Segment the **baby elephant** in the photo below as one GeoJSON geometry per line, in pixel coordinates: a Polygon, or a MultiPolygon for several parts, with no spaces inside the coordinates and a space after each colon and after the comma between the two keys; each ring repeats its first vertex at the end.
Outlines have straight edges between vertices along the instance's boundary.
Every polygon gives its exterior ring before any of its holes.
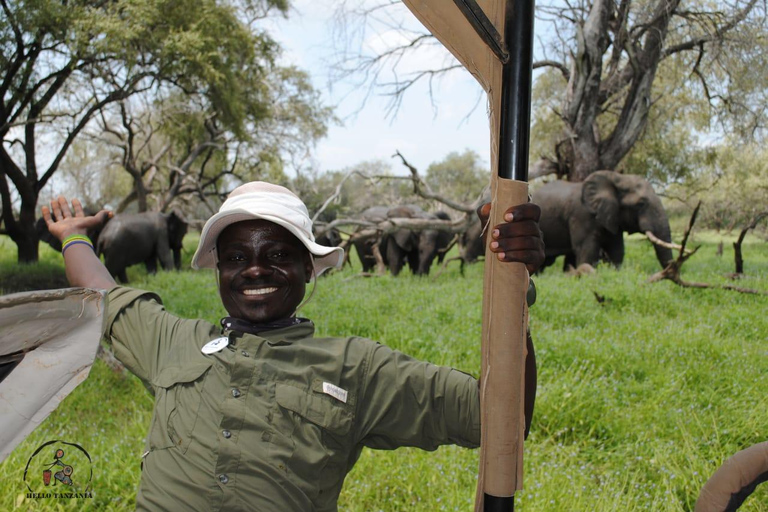
{"type": "Polygon", "coordinates": [[[126,268],[134,264],[145,263],[148,273],[156,273],[158,258],[163,269],[168,270],[174,267],[180,270],[182,241],[187,231],[187,223],[176,213],[165,214],[157,212],[144,212],[135,214],[118,214],[108,221],[98,239],[97,253],[104,256],[105,265],[111,274],[123,283],[127,283],[126,268]]]}

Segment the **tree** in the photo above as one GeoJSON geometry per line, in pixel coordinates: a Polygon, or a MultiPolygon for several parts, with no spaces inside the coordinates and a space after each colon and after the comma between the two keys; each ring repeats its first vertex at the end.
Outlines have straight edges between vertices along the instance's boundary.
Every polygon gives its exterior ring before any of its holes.
{"type": "MultiPolygon", "coordinates": [[[[761,144],[743,144],[735,142],[731,144],[725,144],[713,150],[709,161],[704,163],[688,176],[671,184],[666,193],[669,199],[674,199],[680,203],[670,203],[670,213],[675,216],[691,210],[697,201],[702,201],[699,217],[703,226],[712,229],[729,231],[742,228],[750,223],[765,210],[768,203],[768,169],[764,164],[768,151],[761,144]]],[[[758,233],[766,229],[763,222],[756,226],[758,233]]]]}
{"type": "MultiPolygon", "coordinates": [[[[656,88],[660,71],[673,71],[677,81],[669,85],[673,90],[692,89],[696,96],[707,100],[711,118],[727,133],[738,133],[746,137],[765,136],[765,66],[760,65],[765,58],[765,5],[755,0],[727,0],[713,4],[697,0],[690,4],[675,0],[583,0],[575,2],[551,2],[537,5],[537,23],[540,45],[540,58],[533,63],[534,69],[553,70],[545,75],[551,83],[558,76],[556,101],[550,103],[551,112],[544,114],[551,128],[558,127],[547,158],[533,164],[532,175],[555,172],[579,182],[598,169],[615,169],[648,131],[650,114],[670,88],[656,88]]],[[[432,59],[433,66],[398,74],[398,68],[406,55],[437,43],[424,29],[414,29],[392,13],[396,6],[388,0],[374,0],[356,9],[345,6],[343,21],[355,20],[367,27],[375,26],[400,33],[400,38],[389,37],[390,44],[383,50],[362,46],[358,53],[343,53],[337,65],[341,77],[357,73],[370,85],[397,99],[417,81],[434,79],[457,68],[457,62],[432,59]]]]}
{"type": "Polygon", "coordinates": [[[200,94],[222,122],[231,126],[234,133],[243,133],[248,110],[262,105],[242,98],[267,97],[266,83],[253,80],[269,70],[280,47],[263,31],[253,25],[270,12],[287,12],[286,0],[244,0],[240,3],[226,3],[213,0],[163,0],[150,3],[136,0],[66,2],[59,0],[35,0],[11,2],[0,0],[0,134],[3,142],[0,148],[0,192],[4,230],[17,245],[20,262],[37,261],[38,242],[34,227],[39,192],[57,171],[69,148],[100,111],[137,93],[169,91],[194,92],[200,94]],[[253,89],[244,87],[255,83],[262,85],[253,89]],[[15,201],[11,185],[18,196],[15,201]]]}
{"type": "Polygon", "coordinates": [[[256,84],[241,84],[245,90],[266,86],[264,96],[242,98],[242,102],[253,101],[234,122],[224,122],[202,95],[184,92],[161,98],[138,95],[113,105],[112,112],[102,113],[91,136],[114,147],[119,154],[119,163],[131,177],[134,187],[117,208],[118,213],[136,201],[138,212],[151,208],[165,212],[175,200],[189,198],[207,205],[207,213],[214,213],[220,198],[225,198],[234,183],[270,177],[280,182],[282,175],[275,176],[275,170],[282,170],[283,159],[299,159],[308,153],[317,139],[325,134],[332,111],[321,104],[305,72],[292,67],[275,67],[265,77],[254,77],[256,84]],[[242,130],[234,130],[241,125],[246,127],[242,130]],[[218,196],[212,203],[207,199],[218,196]]]}
{"type": "Polygon", "coordinates": [[[433,192],[462,203],[471,203],[475,201],[489,183],[489,170],[481,163],[479,154],[467,148],[463,153],[451,152],[441,161],[430,164],[427,170],[425,180],[433,192]]]}

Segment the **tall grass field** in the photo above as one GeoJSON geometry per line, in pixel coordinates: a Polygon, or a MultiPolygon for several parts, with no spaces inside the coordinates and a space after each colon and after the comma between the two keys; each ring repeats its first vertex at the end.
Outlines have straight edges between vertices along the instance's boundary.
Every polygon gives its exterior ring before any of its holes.
{"type": "MultiPolygon", "coordinates": [[[[659,269],[649,242],[628,236],[625,264],[619,271],[602,265],[595,274],[576,278],[553,266],[535,278],[539,296],[529,315],[538,363],[538,391],[532,431],[525,445],[524,489],[515,496],[517,511],[690,511],[704,482],[730,455],[768,438],[768,296],[744,294],[729,290],[682,288],[669,281],[647,284],[647,278],[659,269]]],[[[140,462],[152,408],[152,399],[136,377],[116,373],[97,359],[88,378],[0,466],[0,510],[133,510],[140,474],[140,462]],[[87,449],[93,461],[93,499],[27,499],[23,476],[25,465],[35,448],[50,439],[72,440],[87,449]]],[[[470,265],[462,277],[455,262],[437,277],[417,278],[409,275],[360,278],[357,255],[351,254],[352,265],[318,281],[311,299],[300,313],[315,321],[319,335],[357,335],[372,338],[416,357],[479,375],[483,264],[470,265]]],[[[338,508],[343,511],[471,511],[478,472],[478,451],[446,446],[432,453],[409,448],[390,451],[366,450],[346,480],[338,508]]],[[[689,244],[702,246],[683,267],[684,280],[734,285],[768,292],[768,242],[749,236],[744,245],[745,277],[734,282],[725,275],[734,271],[732,237],[710,232],[697,234],[689,244]],[[717,244],[725,240],[723,256],[717,256],[717,244]]],[[[200,317],[215,322],[223,315],[213,272],[163,272],[148,277],[140,266],[129,268],[130,285],[158,292],[171,312],[186,317],[200,317]]],[[[32,266],[18,267],[14,245],[0,236],[0,288],[5,294],[30,281],[40,288],[62,286],[61,256],[41,245],[41,263],[32,266]]],[[[765,483],[745,502],[742,511],[768,511],[768,487],[765,483]]],[[[197,241],[193,234],[186,238],[185,257],[187,267],[197,241]]]]}

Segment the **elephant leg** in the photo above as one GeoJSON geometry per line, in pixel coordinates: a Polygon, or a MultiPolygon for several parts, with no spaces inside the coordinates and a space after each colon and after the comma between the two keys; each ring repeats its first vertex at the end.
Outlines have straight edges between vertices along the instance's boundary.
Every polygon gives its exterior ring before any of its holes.
{"type": "Polygon", "coordinates": [[[421,259],[418,251],[412,251],[407,254],[407,259],[408,265],[414,275],[422,275],[427,274],[429,270],[427,265],[425,270],[424,262],[421,259]]]}
{"type": "Polygon", "coordinates": [[[576,261],[576,257],[574,253],[570,252],[564,255],[563,271],[566,272],[572,269],[577,269],[576,261]]]}
{"type": "Polygon", "coordinates": [[[575,263],[574,268],[586,263],[594,267],[596,267],[599,261],[601,247],[598,238],[597,234],[591,234],[578,240],[577,239],[573,239],[575,258],[575,263]]]}
{"type": "Polygon", "coordinates": [[[157,261],[154,255],[152,255],[144,261],[146,269],[148,274],[156,274],[157,270],[157,261]]]}
{"type": "Polygon", "coordinates": [[[174,263],[174,268],[177,270],[181,270],[181,248],[172,248],[174,263]]]}
{"type": "Polygon", "coordinates": [[[405,256],[399,246],[392,241],[386,245],[386,257],[388,266],[390,271],[393,276],[398,276],[404,265],[405,256]]]}
{"type": "Polygon", "coordinates": [[[109,253],[104,253],[104,264],[110,274],[124,284],[128,282],[126,271],[126,266],[120,261],[116,261],[115,257],[110,255],[109,253]]]}
{"type": "Polygon", "coordinates": [[[160,265],[165,271],[172,270],[174,267],[173,258],[170,249],[167,250],[159,253],[158,252],[157,257],[160,261],[160,265]]]}
{"type": "Polygon", "coordinates": [[[359,252],[360,258],[364,272],[369,272],[375,268],[376,264],[376,260],[374,255],[373,248],[375,244],[375,240],[369,240],[364,243],[362,252],[359,252]]]}
{"type": "Polygon", "coordinates": [[[625,252],[623,234],[624,233],[620,232],[615,236],[606,237],[603,247],[609,262],[617,268],[620,268],[623,262],[625,252]]]}
{"type": "Polygon", "coordinates": [[[167,271],[172,269],[174,263],[169,240],[169,234],[167,229],[160,229],[157,233],[157,238],[155,246],[155,252],[153,256],[160,260],[160,264],[163,269],[167,271]]]}

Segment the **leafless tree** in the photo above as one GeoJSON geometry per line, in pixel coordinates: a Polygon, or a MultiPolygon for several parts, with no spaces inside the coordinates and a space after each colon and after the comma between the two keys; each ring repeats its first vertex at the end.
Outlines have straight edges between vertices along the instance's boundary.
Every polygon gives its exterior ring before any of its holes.
{"type": "MultiPolygon", "coordinates": [[[[534,69],[553,70],[562,78],[564,94],[554,109],[561,122],[563,134],[552,149],[552,154],[532,164],[531,177],[552,173],[567,175],[571,181],[581,181],[596,170],[616,168],[647,130],[650,110],[659,99],[652,89],[659,72],[668,63],[683,71],[679,87],[693,88],[720,112],[736,113],[750,118],[752,131],[764,130],[765,116],[764,87],[755,85],[756,97],[733,93],[728,88],[748,67],[742,54],[754,56],[757,69],[763,61],[761,46],[765,40],[765,4],[754,0],[724,0],[716,4],[684,3],[679,0],[652,0],[648,2],[633,0],[579,0],[537,3],[538,59],[533,62],[534,69]]],[[[408,20],[401,3],[393,0],[369,0],[361,4],[345,2],[339,11],[339,37],[348,44],[338,55],[335,79],[348,79],[352,77],[392,98],[391,106],[396,109],[407,91],[417,82],[427,80],[431,88],[435,79],[460,67],[454,59],[432,59],[433,66],[409,70],[402,64],[413,53],[430,49],[439,44],[425,29],[408,20]],[[372,30],[389,34],[387,46],[376,47],[369,44],[372,30]]]]}
{"type": "Polygon", "coordinates": [[[742,249],[742,245],[748,231],[754,229],[764,218],[768,217],[768,211],[763,211],[755,216],[745,228],[741,231],[737,241],[733,243],[735,263],[735,270],[734,277],[743,275],[744,271],[744,263],[742,249]]]}
{"type": "MultiPolygon", "coordinates": [[[[681,276],[681,270],[684,263],[697,252],[700,246],[698,246],[692,250],[685,249],[687,244],[701,206],[701,201],[693,211],[683,237],[683,241],[679,247],[679,253],[677,258],[669,263],[663,270],[652,275],[648,280],[649,284],[665,280],[669,280],[682,287],[691,288],[718,288],[735,291],[747,294],[751,294],[766,295],[763,291],[729,285],[715,285],[707,283],[686,281],[681,276]]],[[[651,239],[652,242],[657,243],[655,239],[651,239]]]]}

